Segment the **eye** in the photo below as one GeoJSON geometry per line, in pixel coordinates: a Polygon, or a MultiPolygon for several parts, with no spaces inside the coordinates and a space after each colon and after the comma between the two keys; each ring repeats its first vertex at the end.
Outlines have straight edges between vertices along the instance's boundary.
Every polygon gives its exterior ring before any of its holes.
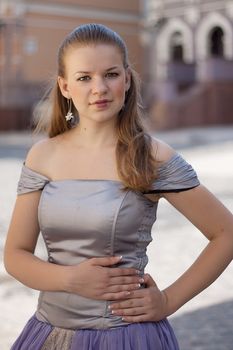
{"type": "Polygon", "coordinates": [[[119,75],[119,73],[115,72],[110,72],[106,74],[106,77],[113,78],[120,76],[119,75]]]}
{"type": "Polygon", "coordinates": [[[78,77],[77,81],[86,81],[90,80],[90,76],[83,76],[79,78],[78,77]]]}

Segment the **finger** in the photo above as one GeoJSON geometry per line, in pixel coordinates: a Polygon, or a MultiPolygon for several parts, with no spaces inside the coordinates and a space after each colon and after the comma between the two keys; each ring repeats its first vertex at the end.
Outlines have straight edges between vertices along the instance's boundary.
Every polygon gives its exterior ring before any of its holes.
{"type": "Polygon", "coordinates": [[[118,263],[122,260],[122,256],[113,256],[111,257],[106,257],[92,258],[91,261],[92,265],[101,266],[109,266],[114,265],[118,263]]]}
{"type": "Polygon", "coordinates": [[[136,275],[137,276],[139,275],[140,271],[133,268],[113,268],[109,269],[109,275],[113,277],[126,276],[136,275]]]}
{"type": "Polygon", "coordinates": [[[145,283],[147,286],[148,287],[152,287],[157,286],[155,282],[151,276],[149,275],[151,274],[144,274],[143,277],[145,281],[145,283]]]}
{"type": "Polygon", "coordinates": [[[125,285],[113,285],[106,288],[106,291],[111,293],[115,293],[125,291],[132,291],[137,290],[142,287],[141,286],[140,284],[129,284],[125,285]]]}
{"type": "Polygon", "coordinates": [[[109,307],[109,309],[114,311],[117,310],[129,308],[140,307],[145,306],[145,304],[144,299],[140,298],[142,299],[129,299],[125,300],[110,304],[109,307]]]}
{"type": "Polygon", "coordinates": [[[127,298],[130,292],[131,293],[130,291],[121,291],[123,292],[113,293],[106,293],[102,294],[99,296],[100,300],[114,301],[123,300],[127,298]]]}
{"type": "MultiPolygon", "coordinates": [[[[128,291],[124,291],[116,293],[111,293],[107,292],[100,295],[99,294],[99,299],[102,300],[113,301],[111,302],[118,301],[122,301],[127,300],[131,298],[144,298],[143,288],[138,290],[128,291]]],[[[113,305],[112,303],[111,305],[113,305]]]]}
{"type": "Polygon", "coordinates": [[[146,311],[147,311],[145,307],[143,306],[141,307],[137,307],[125,309],[115,310],[112,311],[112,314],[123,317],[126,316],[137,316],[146,315],[146,311]]]}
{"type": "MultiPolygon", "coordinates": [[[[111,257],[95,258],[89,259],[91,260],[91,264],[95,266],[99,266],[106,267],[114,265],[122,261],[122,256],[117,256],[115,257],[111,257]]],[[[108,269],[110,276],[118,276],[135,275],[139,275],[140,273],[140,271],[134,268],[116,268],[112,269],[108,269]]]]}
{"type": "Polygon", "coordinates": [[[139,284],[139,287],[143,282],[144,284],[144,278],[141,277],[137,275],[135,276],[129,276],[111,277],[111,278],[109,282],[110,285],[124,285],[135,284],[139,284]]]}
{"type": "Polygon", "coordinates": [[[145,288],[140,288],[137,290],[130,291],[125,299],[125,300],[134,299],[135,299],[139,298],[140,299],[145,297],[145,288]]]}

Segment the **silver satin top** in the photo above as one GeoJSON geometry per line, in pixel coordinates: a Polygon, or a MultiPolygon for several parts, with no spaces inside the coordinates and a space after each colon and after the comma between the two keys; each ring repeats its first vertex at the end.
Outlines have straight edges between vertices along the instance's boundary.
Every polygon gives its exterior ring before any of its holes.
{"type": "MultiPolygon", "coordinates": [[[[52,181],[41,174],[23,165],[17,191],[19,195],[42,189],[38,210],[38,218],[40,227],[48,252],[48,262],[56,264],[69,265],[78,264],[89,258],[118,255],[123,255],[123,260],[116,266],[123,267],[132,267],[138,269],[143,274],[148,261],[146,252],[148,244],[152,241],[151,230],[156,218],[157,202],[153,202],[144,196],[141,192],[132,190],[122,191],[122,182],[112,180],[96,180],[74,179],[52,181]]],[[[51,323],[54,326],[73,329],[90,328],[97,328],[101,329],[121,326],[127,324],[108,310],[109,301],[101,301],[89,299],[76,294],[61,292],[40,292],[39,300],[36,315],[39,320],[51,323]]],[[[170,160],[162,164],[158,169],[158,178],[153,184],[150,192],[173,192],[187,190],[199,185],[195,171],[177,152],[170,160]]]]}

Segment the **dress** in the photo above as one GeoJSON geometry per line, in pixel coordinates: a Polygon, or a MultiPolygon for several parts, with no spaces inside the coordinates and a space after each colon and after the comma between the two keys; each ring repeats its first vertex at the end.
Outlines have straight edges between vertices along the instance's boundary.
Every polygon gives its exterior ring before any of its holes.
{"type": "MultiPolygon", "coordinates": [[[[143,274],[148,261],[146,253],[147,247],[151,240],[151,229],[155,221],[158,202],[153,202],[144,196],[141,192],[132,190],[122,191],[122,182],[113,180],[95,180],[77,179],[57,180],[53,181],[23,165],[20,179],[18,185],[18,195],[42,189],[38,210],[38,218],[40,227],[48,252],[48,261],[55,264],[70,265],[77,264],[91,257],[122,255],[124,259],[116,266],[123,267],[132,267],[138,269],[143,274]]],[[[37,310],[34,316],[30,319],[19,337],[11,348],[13,350],[45,350],[49,349],[66,350],[161,350],[179,350],[178,345],[172,329],[167,319],[156,322],[129,324],[124,321],[118,316],[112,315],[108,307],[111,301],[93,300],[74,294],[63,292],[40,292],[37,310]]],[[[150,192],[177,192],[192,189],[200,184],[194,169],[176,152],[168,161],[158,167],[158,177],[153,184],[150,192]]]]}

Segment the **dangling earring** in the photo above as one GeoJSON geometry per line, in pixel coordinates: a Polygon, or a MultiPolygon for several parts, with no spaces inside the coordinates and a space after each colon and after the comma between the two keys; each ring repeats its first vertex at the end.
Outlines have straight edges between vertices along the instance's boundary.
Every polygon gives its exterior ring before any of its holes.
{"type": "Polygon", "coordinates": [[[65,117],[66,121],[69,121],[73,119],[74,117],[72,111],[72,101],[71,99],[67,99],[68,108],[68,112],[66,116],[65,117]]]}

